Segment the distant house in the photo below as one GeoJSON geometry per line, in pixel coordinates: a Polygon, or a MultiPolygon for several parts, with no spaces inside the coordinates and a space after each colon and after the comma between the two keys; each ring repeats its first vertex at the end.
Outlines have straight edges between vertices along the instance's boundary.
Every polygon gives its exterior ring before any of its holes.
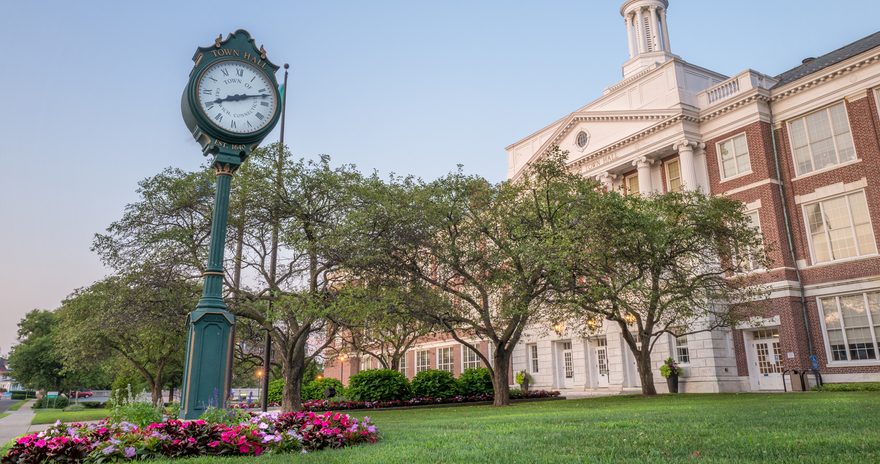
{"type": "Polygon", "coordinates": [[[9,375],[10,371],[7,367],[5,358],[0,358],[0,389],[8,391],[14,390],[18,390],[23,389],[21,385],[11,377],[9,375]]]}

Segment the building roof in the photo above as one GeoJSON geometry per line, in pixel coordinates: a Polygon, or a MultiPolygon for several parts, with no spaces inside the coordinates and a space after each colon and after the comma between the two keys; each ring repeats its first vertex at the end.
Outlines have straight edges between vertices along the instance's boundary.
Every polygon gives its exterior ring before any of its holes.
{"type": "Polygon", "coordinates": [[[8,371],[6,364],[6,360],[4,358],[0,358],[0,373],[4,373],[4,372],[8,371]]]}
{"type": "Polygon", "coordinates": [[[851,43],[831,52],[814,59],[806,59],[805,62],[798,66],[780,74],[775,78],[779,81],[773,88],[783,86],[794,81],[872,49],[876,47],[880,47],[880,31],[851,43]]]}

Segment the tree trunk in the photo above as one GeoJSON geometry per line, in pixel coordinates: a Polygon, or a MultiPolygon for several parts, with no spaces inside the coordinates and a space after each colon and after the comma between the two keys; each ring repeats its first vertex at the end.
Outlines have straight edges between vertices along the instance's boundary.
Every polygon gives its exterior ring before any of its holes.
{"type": "Polygon", "coordinates": [[[493,358],[494,364],[492,381],[494,391],[493,406],[506,406],[510,404],[509,373],[510,353],[499,347],[495,351],[493,358]]]}
{"type": "Polygon", "coordinates": [[[151,383],[151,402],[154,407],[158,407],[162,399],[161,394],[162,384],[161,386],[161,381],[157,380],[151,383]]]}
{"type": "Polygon", "coordinates": [[[655,395],[657,394],[653,379],[653,375],[651,363],[650,351],[649,351],[644,348],[635,355],[640,379],[642,391],[642,395],[655,395]]]}
{"type": "Polygon", "coordinates": [[[289,359],[285,356],[283,363],[283,371],[285,381],[282,398],[282,412],[298,411],[302,408],[301,389],[305,363],[305,343],[297,341],[291,357],[289,359]]]}
{"type": "Polygon", "coordinates": [[[169,390],[168,401],[169,403],[173,403],[174,402],[174,398],[175,388],[173,384],[169,386],[169,390]]]}

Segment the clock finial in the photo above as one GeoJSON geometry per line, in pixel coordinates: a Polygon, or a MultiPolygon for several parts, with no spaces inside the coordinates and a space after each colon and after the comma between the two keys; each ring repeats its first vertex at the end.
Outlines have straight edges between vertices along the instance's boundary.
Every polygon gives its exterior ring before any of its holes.
{"type": "Polygon", "coordinates": [[[221,47],[222,37],[222,33],[218,35],[214,42],[214,46],[217,48],[219,48],[221,47]]]}

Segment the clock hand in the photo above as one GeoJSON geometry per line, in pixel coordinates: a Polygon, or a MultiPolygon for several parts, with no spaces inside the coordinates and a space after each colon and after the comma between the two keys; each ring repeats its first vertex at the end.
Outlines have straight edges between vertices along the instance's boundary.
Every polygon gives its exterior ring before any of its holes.
{"type": "Polygon", "coordinates": [[[230,95],[224,98],[218,98],[211,103],[220,103],[226,101],[237,101],[246,99],[251,98],[264,98],[270,96],[266,94],[246,95],[248,94],[236,94],[234,95],[230,95]]]}

